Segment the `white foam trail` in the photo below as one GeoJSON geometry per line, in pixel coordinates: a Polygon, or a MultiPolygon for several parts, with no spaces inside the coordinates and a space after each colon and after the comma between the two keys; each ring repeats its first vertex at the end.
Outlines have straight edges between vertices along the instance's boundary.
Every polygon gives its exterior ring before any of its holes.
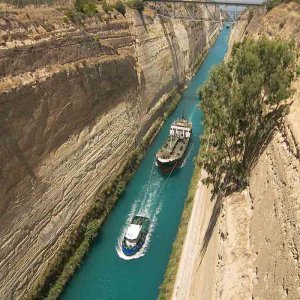
{"type": "Polygon", "coordinates": [[[122,240],[125,233],[127,227],[126,226],[125,230],[122,235],[120,235],[116,249],[117,252],[119,257],[125,260],[128,260],[137,259],[144,256],[146,253],[150,244],[151,238],[155,228],[157,224],[158,216],[159,213],[162,207],[162,204],[160,204],[155,211],[152,217],[149,216],[151,215],[145,216],[149,218],[150,218],[151,221],[149,231],[146,238],[145,242],[141,249],[135,254],[131,256],[126,256],[123,252],[121,246],[122,240]]]}
{"type": "Polygon", "coordinates": [[[146,195],[145,200],[141,203],[139,211],[139,213],[143,215],[144,214],[150,213],[154,209],[155,211],[157,201],[159,201],[158,196],[157,198],[160,189],[162,180],[155,180],[150,186],[148,195],[146,195]]]}
{"type": "Polygon", "coordinates": [[[162,204],[158,196],[164,183],[166,179],[162,178],[159,174],[155,174],[152,179],[150,183],[149,187],[143,188],[144,195],[148,190],[148,195],[145,195],[142,200],[138,199],[134,202],[130,211],[127,217],[127,219],[121,231],[117,242],[116,249],[117,253],[119,257],[125,260],[130,260],[139,258],[145,255],[149,246],[151,239],[152,234],[155,228],[157,223],[158,215],[162,207],[162,204]],[[123,253],[121,245],[125,234],[128,227],[134,215],[139,215],[144,216],[150,219],[150,227],[144,244],[142,248],[135,254],[131,256],[127,256],[123,253]]]}

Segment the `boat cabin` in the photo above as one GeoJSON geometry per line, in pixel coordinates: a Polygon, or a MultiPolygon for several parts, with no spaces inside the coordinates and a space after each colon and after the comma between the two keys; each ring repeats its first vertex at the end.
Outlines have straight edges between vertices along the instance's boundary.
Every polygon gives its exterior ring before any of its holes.
{"type": "Polygon", "coordinates": [[[175,137],[182,139],[186,138],[190,138],[192,129],[190,123],[185,122],[181,121],[177,121],[172,124],[170,130],[170,136],[175,137]]]}
{"type": "Polygon", "coordinates": [[[140,237],[141,233],[142,226],[140,225],[134,224],[130,224],[128,228],[125,236],[126,240],[128,246],[132,246],[133,247],[138,241],[140,237]]]}

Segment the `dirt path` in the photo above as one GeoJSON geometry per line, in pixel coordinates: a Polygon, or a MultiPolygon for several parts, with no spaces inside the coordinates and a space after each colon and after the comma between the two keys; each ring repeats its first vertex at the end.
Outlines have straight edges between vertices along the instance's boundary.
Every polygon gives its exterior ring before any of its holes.
{"type": "MultiPolygon", "coordinates": [[[[211,211],[215,204],[210,201],[210,191],[204,186],[200,179],[195,196],[194,204],[183,249],[181,259],[179,265],[172,297],[172,299],[196,299],[196,296],[194,292],[194,286],[195,274],[199,272],[199,254],[206,250],[203,242],[208,223],[210,220],[210,213],[207,211],[211,211]]],[[[213,267],[210,271],[213,273],[213,267]]]]}

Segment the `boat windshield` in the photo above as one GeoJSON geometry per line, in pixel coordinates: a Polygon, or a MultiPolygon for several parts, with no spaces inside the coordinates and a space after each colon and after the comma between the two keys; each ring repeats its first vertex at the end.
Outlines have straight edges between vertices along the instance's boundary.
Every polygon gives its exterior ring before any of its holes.
{"type": "Polygon", "coordinates": [[[134,248],[132,247],[136,246],[137,242],[137,240],[130,240],[126,238],[125,240],[126,242],[126,246],[129,248],[134,248]]]}
{"type": "Polygon", "coordinates": [[[134,224],[130,224],[130,225],[127,230],[125,237],[126,242],[127,246],[132,247],[134,247],[139,239],[141,232],[142,226],[140,225],[134,224]]]}

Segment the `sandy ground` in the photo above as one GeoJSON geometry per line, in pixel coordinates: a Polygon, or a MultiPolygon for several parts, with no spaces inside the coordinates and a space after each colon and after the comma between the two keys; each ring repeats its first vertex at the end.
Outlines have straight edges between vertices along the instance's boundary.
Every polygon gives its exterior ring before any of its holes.
{"type": "MultiPolygon", "coordinates": [[[[195,200],[190,220],[179,266],[172,298],[175,299],[193,299],[194,291],[192,285],[195,277],[195,273],[198,273],[199,261],[199,254],[201,250],[207,222],[209,222],[209,215],[208,210],[212,209],[213,205],[210,201],[210,191],[204,186],[200,179],[195,196],[195,200]]],[[[210,270],[206,270],[206,272],[214,272],[214,267],[210,270]]]]}
{"type": "Polygon", "coordinates": [[[250,226],[252,214],[252,202],[247,191],[240,193],[236,193],[224,199],[217,199],[211,200],[209,189],[200,182],[195,197],[195,202],[191,217],[173,292],[172,299],[251,299],[252,295],[253,283],[255,276],[255,270],[253,266],[253,262],[255,258],[250,241],[250,226]]]}

